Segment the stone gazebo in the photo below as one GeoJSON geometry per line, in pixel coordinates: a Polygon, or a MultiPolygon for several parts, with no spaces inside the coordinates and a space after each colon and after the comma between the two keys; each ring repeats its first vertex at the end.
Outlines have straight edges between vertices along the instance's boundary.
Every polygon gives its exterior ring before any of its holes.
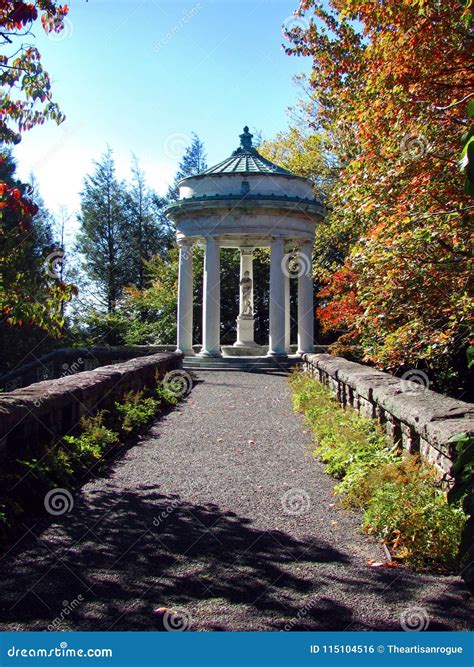
{"type": "Polygon", "coordinates": [[[298,282],[298,353],[313,352],[313,285],[311,269],[315,224],[324,214],[324,206],[313,197],[311,180],[295,175],[264,158],[252,145],[252,136],[246,126],[240,137],[241,145],[224,161],[196,175],[185,178],[179,184],[180,199],[166,210],[167,217],[175,223],[179,248],[179,281],[177,349],[187,355],[193,355],[192,322],[193,290],[193,244],[205,245],[203,304],[203,335],[201,357],[236,356],[258,356],[268,351],[254,342],[253,287],[252,255],[254,248],[271,247],[270,273],[269,334],[268,356],[285,357],[290,351],[290,262],[296,263],[298,282]],[[220,346],[220,247],[240,249],[240,312],[237,318],[237,339],[233,346],[220,346]]]}

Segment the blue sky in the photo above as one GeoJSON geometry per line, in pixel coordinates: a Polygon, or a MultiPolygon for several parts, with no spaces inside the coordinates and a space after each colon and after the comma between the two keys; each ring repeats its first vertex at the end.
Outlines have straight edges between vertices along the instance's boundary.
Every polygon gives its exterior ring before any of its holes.
{"type": "Polygon", "coordinates": [[[238,135],[245,124],[262,131],[266,139],[288,126],[287,108],[296,102],[299,91],[293,80],[294,75],[309,70],[310,60],[286,56],[282,49],[282,23],[290,21],[298,4],[296,0],[72,0],[65,30],[57,36],[47,37],[37,25],[34,40],[43,55],[44,66],[52,75],[54,97],[68,117],[60,127],[50,122],[27,133],[15,151],[21,176],[26,178],[31,170],[37,176],[46,205],[54,211],[63,204],[71,211],[77,210],[83,177],[108,144],[114,149],[119,176],[127,177],[132,151],[136,154],[146,172],[150,186],[163,193],[174,175],[183,149],[194,130],[206,145],[209,165],[225,158],[238,144],[238,135]]]}

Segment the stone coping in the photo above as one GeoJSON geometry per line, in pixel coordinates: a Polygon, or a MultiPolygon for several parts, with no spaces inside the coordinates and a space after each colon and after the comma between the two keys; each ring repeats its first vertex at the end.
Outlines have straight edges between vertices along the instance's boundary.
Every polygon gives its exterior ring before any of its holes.
{"type": "Polygon", "coordinates": [[[95,414],[98,410],[111,408],[115,401],[120,401],[128,391],[139,391],[155,384],[155,375],[162,379],[168,371],[181,368],[183,355],[175,352],[150,355],[132,359],[123,363],[106,366],[52,380],[43,381],[13,391],[0,394],[0,455],[15,453],[27,446],[39,447],[46,442],[51,442],[74,429],[78,424],[82,416],[95,414]]]}
{"type": "Polygon", "coordinates": [[[446,476],[450,475],[455,453],[451,439],[455,436],[464,433],[474,434],[474,404],[448,397],[421,386],[415,382],[404,380],[370,367],[328,354],[304,354],[303,358],[305,370],[332,388],[338,399],[343,405],[350,405],[363,414],[378,419],[394,442],[412,453],[419,452],[422,458],[435,465],[446,476]]]}

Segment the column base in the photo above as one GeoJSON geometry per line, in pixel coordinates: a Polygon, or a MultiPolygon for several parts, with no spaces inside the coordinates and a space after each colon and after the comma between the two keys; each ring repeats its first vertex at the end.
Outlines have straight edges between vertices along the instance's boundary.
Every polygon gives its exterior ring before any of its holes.
{"type": "Polygon", "coordinates": [[[184,349],[176,348],[176,352],[184,354],[184,356],[188,357],[189,356],[195,356],[195,353],[193,349],[186,350],[184,349]]]}
{"type": "Polygon", "coordinates": [[[197,356],[207,358],[218,358],[222,357],[222,355],[220,351],[207,351],[205,350],[200,352],[197,356]]]}
{"type": "Polygon", "coordinates": [[[284,351],[283,352],[275,351],[269,351],[266,356],[272,357],[275,358],[287,358],[288,354],[284,351]]]}
{"type": "Polygon", "coordinates": [[[298,349],[296,352],[297,355],[309,354],[313,354],[314,352],[314,345],[309,347],[311,348],[309,349],[303,349],[305,350],[298,349]]]}

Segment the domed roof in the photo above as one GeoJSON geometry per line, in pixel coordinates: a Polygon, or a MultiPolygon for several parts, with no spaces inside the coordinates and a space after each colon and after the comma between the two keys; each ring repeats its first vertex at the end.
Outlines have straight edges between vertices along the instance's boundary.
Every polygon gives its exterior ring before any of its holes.
{"type": "Polygon", "coordinates": [[[252,145],[252,140],[253,136],[249,131],[248,126],[245,126],[243,132],[240,136],[241,145],[232,153],[230,157],[198,174],[198,176],[239,173],[237,174],[250,174],[254,173],[265,174],[278,174],[288,176],[295,176],[291,172],[277,165],[263,157],[252,145]]]}

